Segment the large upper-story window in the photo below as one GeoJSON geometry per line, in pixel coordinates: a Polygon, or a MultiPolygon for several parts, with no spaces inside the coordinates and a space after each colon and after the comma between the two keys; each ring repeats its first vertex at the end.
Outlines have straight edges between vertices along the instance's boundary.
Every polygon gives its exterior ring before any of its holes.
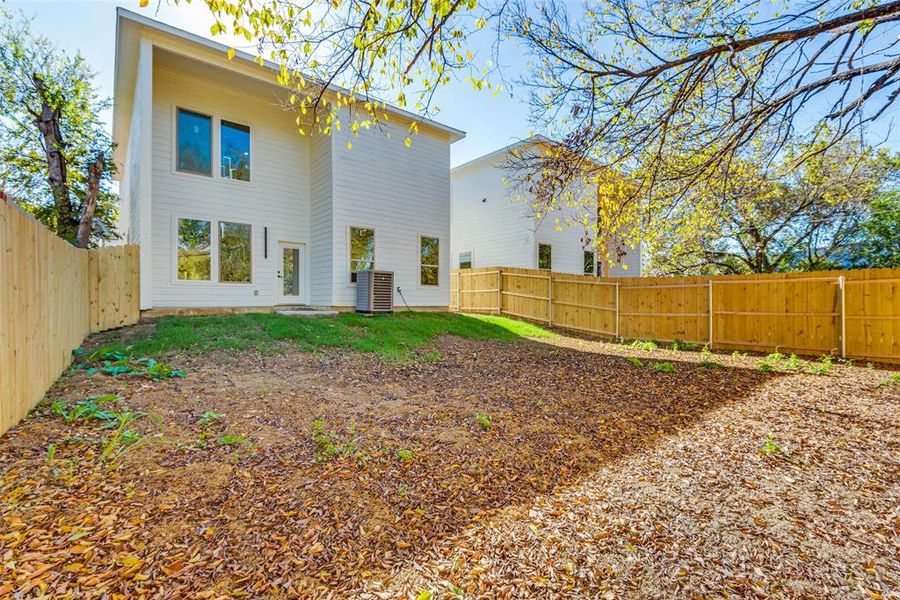
{"type": "Polygon", "coordinates": [[[351,282],[356,282],[358,272],[375,268],[375,233],[373,229],[357,227],[351,227],[350,232],[350,276],[351,282]]]}
{"type": "Polygon", "coordinates": [[[422,236],[420,239],[420,285],[435,286],[439,285],[439,238],[422,236]]]}
{"type": "Polygon", "coordinates": [[[209,281],[211,277],[211,221],[192,219],[178,219],[177,267],[179,280],[192,280],[209,281]]]}
{"type": "Polygon", "coordinates": [[[177,112],[177,171],[206,175],[212,175],[212,134],[211,117],[209,116],[179,108],[177,112]]]}
{"type": "Polygon", "coordinates": [[[220,127],[221,167],[221,177],[245,181],[250,181],[250,127],[223,120],[220,127]]]}
{"type": "Polygon", "coordinates": [[[219,282],[238,283],[250,283],[252,270],[251,251],[251,226],[247,224],[224,222],[219,222],[219,282]]]}
{"type": "Polygon", "coordinates": [[[548,244],[538,244],[538,268],[544,270],[552,270],[552,247],[548,244]]]}

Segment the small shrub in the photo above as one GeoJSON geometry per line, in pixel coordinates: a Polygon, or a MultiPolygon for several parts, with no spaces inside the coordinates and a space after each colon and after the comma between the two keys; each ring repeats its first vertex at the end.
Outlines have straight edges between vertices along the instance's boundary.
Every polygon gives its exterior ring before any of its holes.
{"type": "Polygon", "coordinates": [[[747,356],[748,355],[737,350],[736,350],[732,352],[732,357],[735,358],[746,358],[747,356]]]}
{"type": "Polygon", "coordinates": [[[707,360],[703,360],[698,363],[699,366],[709,368],[722,368],[724,365],[715,361],[707,360]]]}
{"type": "Polygon", "coordinates": [[[313,422],[312,436],[317,448],[316,455],[316,459],[320,461],[328,460],[335,457],[353,455],[356,451],[356,442],[351,435],[349,439],[344,440],[334,431],[326,431],[324,427],[324,422],[320,419],[313,422]]]}
{"type": "Polygon", "coordinates": [[[685,342],[676,338],[672,343],[671,349],[675,351],[694,351],[698,348],[697,344],[685,342]]]}
{"type": "Polygon", "coordinates": [[[676,367],[672,363],[668,362],[659,362],[652,365],[653,370],[660,372],[668,373],[672,373],[676,372],[676,367]]]}
{"type": "Polygon", "coordinates": [[[797,372],[803,370],[804,365],[804,361],[798,358],[797,355],[792,353],[788,358],[783,361],[783,365],[786,370],[791,371],[797,372]]]}
{"type": "Polygon", "coordinates": [[[205,428],[211,425],[220,421],[224,418],[225,414],[212,411],[205,411],[197,422],[198,426],[205,428]]]}
{"type": "Polygon", "coordinates": [[[489,416],[485,414],[481,413],[475,413],[474,418],[477,423],[482,429],[486,431],[492,429],[492,424],[489,416]]]}
{"type": "Polygon", "coordinates": [[[396,453],[397,458],[403,463],[408,464],[412,462],[415,458],[415,450],[409,449],[397,449],[396,453]]]}
{"type": "Polygon", "coordinates": [[[763,456],[770,456],[776,454],[783,454],[785,453],[782,447],[776,442],[774,434],[769,433],[767,436],[765,441],[760,449],[760,454],[763,456]]]}
{"type": "Polygon", "coordinates": [[[249,439],[242,434],[224,434],[217,438],[216,443],[220,446],[249,445],[251,443],[249,439]]]}
{"type": "Polygon", "coordinates": [[[652,352],[659,348],[655,341],[649,340],[634,340],[630,345],[631,348],[648,352],[652,352]]]}
{"type": "Polygon", "coordinates": [[[627,356],[627,361],[633,366],[638,368],[642,368],[644,365],[641,360],[636,357],[630,356],[628,358],[627,356]]]}
{"type": "Polygon", "coordinates": [[[776,368],[770,363],[763,361],[759,366],[759,370],[763,372],[768,372],[775,371],[776,368]]]}

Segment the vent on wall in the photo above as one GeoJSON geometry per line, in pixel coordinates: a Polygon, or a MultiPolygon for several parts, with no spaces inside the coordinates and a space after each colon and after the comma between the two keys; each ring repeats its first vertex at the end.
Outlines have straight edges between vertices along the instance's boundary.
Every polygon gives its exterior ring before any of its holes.
{"type": "Polygon", "coordinates": [[[393,312],[393,298],[394,276],[393,272],[387,271],[364,270],[357,273],[357,287],[356,308],[357,312],[367,313],[388,312],[393,312]]]}

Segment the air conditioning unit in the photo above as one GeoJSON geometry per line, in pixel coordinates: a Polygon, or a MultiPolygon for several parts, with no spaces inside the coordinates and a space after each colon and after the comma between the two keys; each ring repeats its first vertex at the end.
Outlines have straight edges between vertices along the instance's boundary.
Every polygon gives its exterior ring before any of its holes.
{"type": "Polygon", "coordinates": [[[394,273],[389,271],[365,270],[357,273],[357,285],[356,308],[357,312],[369,313],[393,312],[394,273]]]}

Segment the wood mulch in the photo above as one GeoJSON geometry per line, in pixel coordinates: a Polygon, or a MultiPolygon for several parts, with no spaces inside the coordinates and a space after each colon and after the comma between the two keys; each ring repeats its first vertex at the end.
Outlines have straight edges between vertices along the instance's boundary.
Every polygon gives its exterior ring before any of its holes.
{"type": "Polygon", "coordinates": [[[723,368],[701,367],[698,353],[642,352],[616,345],[562,336],[548,340],[505,343],[448,337],[438,340],[439,360],[394,364],[353,352],[172,356],[168,360],[188,376],[160,381],[73,372],[54,385],[47,397],[72,402],[104,393],[118,393],[120,406],[149,413],[132,424],[144,437],[115,464],[100,460],[102,437],[111,435],[95,421],[67,425],[44,404],[0,441],[0,597],[341,598],[716,598],[721,597],[900,598],[900,386],[881,386],[889,372],[841,365],[824,375],[759,371],[759,359],[716,355],[723,368]],[[316,421],[337,455],[326,457],[312,434],[316,421]],[[671,361],[676,373],[654,372],[649,363],[671,361]],[[207,426],[197,423],[208,411],[225,415],[207,426]],[[635,368],[626,357],[639,356],[647,366],[635,368]],[[242,434],[249,443],[219,444],[242,434]]]}

